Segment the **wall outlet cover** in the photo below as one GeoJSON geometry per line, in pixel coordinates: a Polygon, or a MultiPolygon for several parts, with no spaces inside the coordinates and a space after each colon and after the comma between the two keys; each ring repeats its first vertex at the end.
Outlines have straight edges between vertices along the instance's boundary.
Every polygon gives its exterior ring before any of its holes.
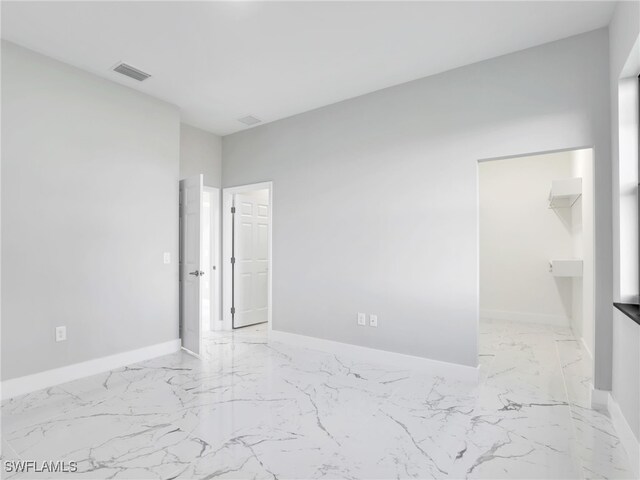
{"type": "Polygon", "coordinates": [[[357,320],[359,326],[366,326],[366,314],[364,313],[358,313],[357,320]]]}
{"type": "Polygon", "coordinates": [[[55,338],[56,342],[58,342],[65,341],[67,337],[66,332],[66,326],[57,326],[55,330],[55,338]]]}
{"type": "Polygon", "coordinates": [[[371,314],[369,320],[369,325],[372,327],[377,327],[378,325],[378,319],[377,315],[371,314]]]}
{"type": "Polygon", "coordinates": [[[171,259],[170,254],[170,252],[164,252],[163,258],[164,264],[170,264],[171,259]]]}

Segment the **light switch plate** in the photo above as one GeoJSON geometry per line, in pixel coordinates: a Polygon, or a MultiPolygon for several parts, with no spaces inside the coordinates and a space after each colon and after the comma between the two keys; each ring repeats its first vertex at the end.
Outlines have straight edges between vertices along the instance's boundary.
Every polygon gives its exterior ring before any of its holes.
{"type": "Polygon", "coordinates": [[[369,318],[369,325],[372,327],[377,327],[378,325],[378,319],[377,315],[371,314],[369,318]]]}
{"type": "Polygon", "coordinates": [[[170,264],[171,259],[170,254],[170,252],[164,252],[164,254],[163,258],[164,264],[170,264]]]}
{"type": "Polygon", "coordinates": [[[357,320],[359,326],[366,326],[366,314],[364,313],[358,313],[357,320]]]}
{"type": "Polygon", "coordinates": [[[67,336],[66,333],[66,326],[57,326],[55,330],[55,338],[56,342],[66,341],[67,336]]]}

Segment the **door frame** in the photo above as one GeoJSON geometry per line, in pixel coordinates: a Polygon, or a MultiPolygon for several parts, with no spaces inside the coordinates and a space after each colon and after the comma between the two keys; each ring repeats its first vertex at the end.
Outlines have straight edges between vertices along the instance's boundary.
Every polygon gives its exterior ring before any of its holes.
{"type": "Polygon", "coordinates": [[[221,189],[217,187],[211,187],[205,185],[202,191],[210,193],[211,205],[210,231],[211,245],[211,257],[212,265],[209,265],[209,271],[212,279],[210,293],[212,306],[211,311],[210,326],[210,330],[222,330],[221,311],[221,245],[222,238],[221,234],[220,215],[220,203],[221,189]],[[210,267],[216,266],[215,271],[210,267]]]}
{"type": "Polygon", "coordinates": [[[256,190],[267,189],[269,193],[268,266],[268,307],[267,312],[268,316],[267,325],[268,330],[272,331],[272,289],[273,265],[272,258],[273,244],[272,240],[273,222],[273,181],[267,181],[258,183],[222,188],[222,259],[220,263],[222,270],[222,326],[224,330],[232,330],[231,306],[232,302],[232,271],[231,267],[232,245],[232,226],[233,218],[231,212],[231,208],[233,204],[233,195],[237,193],[244,193],[256,190]]]}

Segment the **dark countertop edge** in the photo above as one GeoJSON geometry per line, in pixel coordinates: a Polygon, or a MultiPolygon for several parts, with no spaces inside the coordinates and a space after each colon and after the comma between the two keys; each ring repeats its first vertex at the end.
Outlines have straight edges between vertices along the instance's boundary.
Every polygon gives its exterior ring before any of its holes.
{"type": "Polygon", "coordinates": [[[615,303],[614,302],[613,306],[630,318],[636,323],[640,326],[640,306],[637,304],[615,303]]]}

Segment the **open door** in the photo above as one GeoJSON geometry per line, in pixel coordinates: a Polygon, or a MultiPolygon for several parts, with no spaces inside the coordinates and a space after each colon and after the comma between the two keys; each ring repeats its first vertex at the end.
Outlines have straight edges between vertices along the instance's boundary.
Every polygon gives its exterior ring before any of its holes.
{"type": "Polygon", "coordinates": [[[239,193],[234,196],[232,247],[232,325],[234,329],[267,322],[268,313],[269,219],[270,212],[269,203],[269,191],[265,189],[253,192],[239,193]]]}
{"type": "Polygon", "coordinates": [[[202,266],[202,256],[203,241],[202,236],[203,174],[180,181],[180,333],[183,348],[196,355],[200,355],[201,349],[202,307],[202,286],[201,277],[206,274],[202,266]]]}

